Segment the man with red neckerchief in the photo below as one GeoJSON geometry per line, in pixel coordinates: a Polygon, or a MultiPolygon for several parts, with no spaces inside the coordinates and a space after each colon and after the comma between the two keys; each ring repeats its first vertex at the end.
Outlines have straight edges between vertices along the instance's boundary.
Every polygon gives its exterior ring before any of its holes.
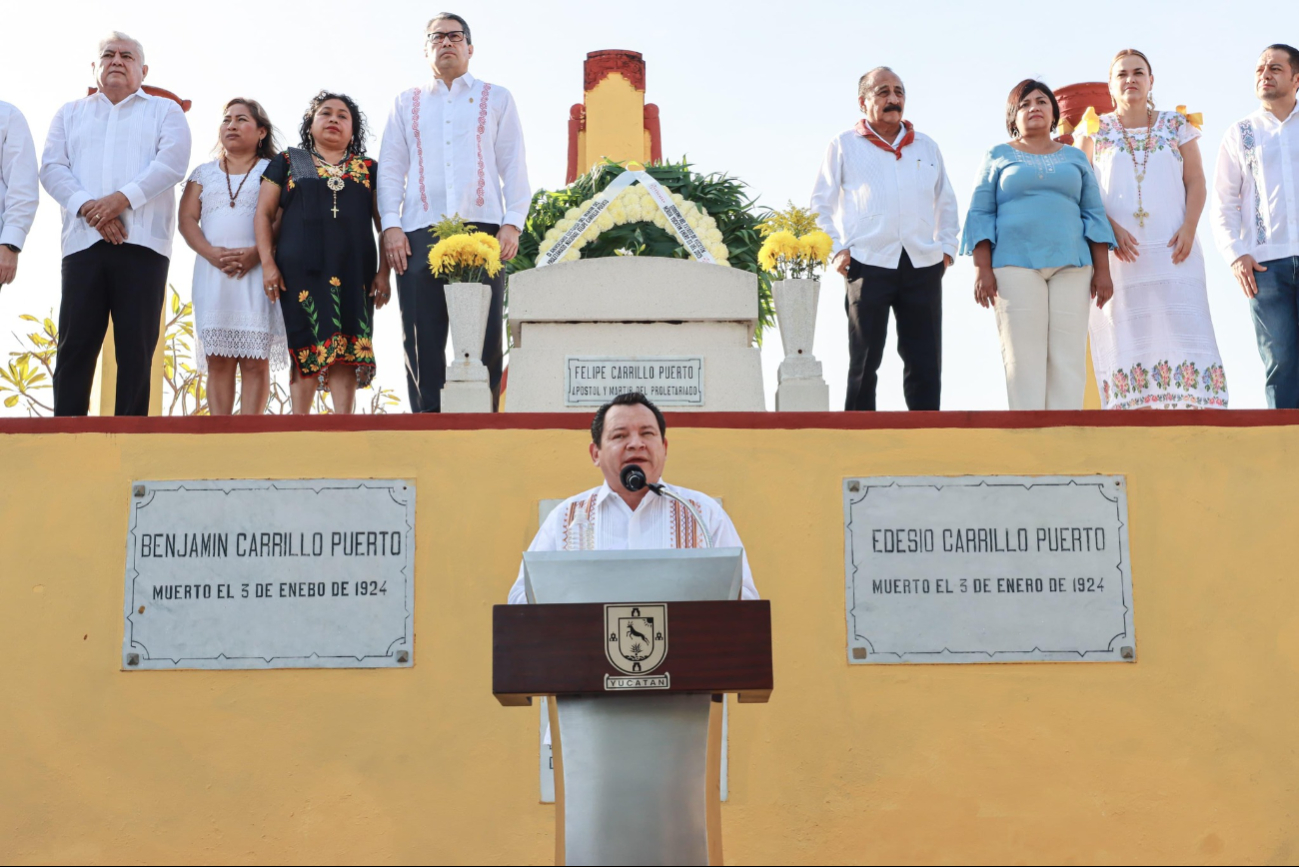
{"type": "Polygon", "coordinates": [[[941,390],[942,276],[957,253],[958,220],[956,200],[937,145],[903,118],[907,93],[900,78],[888,67],[877,67],[859,79],[859,105],[865,117],[831,141],[813,191],[811,206],[820,226],[834,240],[834,268],[847,279],[845,305],[849,321],[850,359],[845,410],[874,410],[877,375],[887,336],[890,309],[896,318],[898,349],[904,363],[904,393],[909,410],[939,410],[941,390]]]}

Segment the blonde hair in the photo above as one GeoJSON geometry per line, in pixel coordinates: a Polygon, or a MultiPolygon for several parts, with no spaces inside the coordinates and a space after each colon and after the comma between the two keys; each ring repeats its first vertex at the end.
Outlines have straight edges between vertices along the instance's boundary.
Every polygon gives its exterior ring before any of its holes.
{"type": "MultiPolygon", "coordinates": [[[[1119,51],[1112,60],[1109,67],[1109,73],[1107,77],[1107,81],[1112,81],[1113,75],[1113,67],[1123,58],[1129,56],[1138,56],[1145,64],[1148,75],[1153,78],[1153,68],[1148,58],[1142,51],[1132,48],[1126,48],[1119,51]]],[[[1151,110],[1155,110],[1155,104],[1153,94],[1148,92],[1147,101],[1148,105],[1151,110]]],[[[1117,108],[1118,101],[1111,89],[1110,94],[1117,108]]]]}

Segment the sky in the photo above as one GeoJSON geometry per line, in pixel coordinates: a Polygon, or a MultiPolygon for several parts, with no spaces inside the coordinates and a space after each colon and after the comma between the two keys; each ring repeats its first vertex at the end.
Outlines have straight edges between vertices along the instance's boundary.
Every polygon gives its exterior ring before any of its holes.
{"type": "MultiPolygon", "coordinates": [[[[450,6],[394,0],[365,7],[329,0],[314,2],[304,20],[301,4],[250,2],[187,5],[140,0],[123,5],[77,1],[60,3],[56,21],[41,4],[18,4],[5,10],[6,51],[0,53],[0,98],[24,111],[40,149],[58,106],[86,94],[98,39],[110,30],[122,30],[143,42],[150,71],[146,81],[194,101],[188,116],[194,140],[191,168],[210,158],[223,103],[235,95],[259,99],[282,132],[294,129],[308,100],[320,87],[348,92],[369,117],[374,157],[393,96],[430,76],[421,48],[425,22],[444,8],[468,18],[476,47],[470,71],[513,92],[523,118],[531,186],[555,190],[565,182],[568,107],[582,100],[582,63],[588,51],[625,48],[643,53],[647,66],[647,100],[661,107],[663,155],[689,158],[701,172],[727,171],[747,184],[762,205],[806,204],[828,140],[855,123],[857,77],[877,64],[894,67],[908,88],[907,117],[939,143],[963,216],[984,151],[1005,138],[1003,101],[1012,84],[1030,75],[1056,86],[1105,79],[1109,60],[1119,48],[1135,47],[1149,55],[1155,76],[1154,95],[1161,109],[1183,104],[1205,115],[1203,147],[1210,188],[1217,149],[1227,125],[1256,109],[1251,75],[1260,49],[1273,42],[1299,43],[1299,17],[1285,30],[1282,16],[1223,15],[1223,4],[1188,0],[1088,6],[1015,2],[979,4],[938,0],[925,4],[802,2],[689,3],[666,0],[642,7],[590,2],[454,2],[450,6]]],[[[973,302],[973,265],[964,257],[944,278],[943,409],[998,410],[1008,406],[994,316],[973,302]]],[[[1247,303],[1214,245],[1206,216],[1200,224],[1212,314],[1234,408],[1264,407],[1263,377],[1247,303]]],[[[0,290],[0,359],[18,347],[22,313],[58,312],[60,209],[43,193],[16,282],[0,290]]],[[[823,279],[814,352],[824,365],[832,409],[842,407],[847,365],[847,333],[841,277],[823,279]]],[[[377,382],[406,398],[396,301],[376,315],[377,382]]],[[[880,410],[905,410],[892,330],[877,390],[880,410]]],[[[177,235],[169,280],[188,299],[195,256],[177,235]]],[[[768,408],[773,408],[781,341],[773,332],[762,349],[768,408]]]]}

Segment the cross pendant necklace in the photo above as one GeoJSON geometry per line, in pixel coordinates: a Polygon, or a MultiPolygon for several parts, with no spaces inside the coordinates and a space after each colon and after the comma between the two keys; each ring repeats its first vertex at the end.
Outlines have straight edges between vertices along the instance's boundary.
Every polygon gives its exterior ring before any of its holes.
{"type": "Polygon", "coordinates": [[[343,178],[344,170],[350,155],[350,149],[344,153],[342,161],[336,165],[328,162],[317,152],[313,150],[313,155],[319,160],[320,168],[325,174],[327,178],[327,188],[333,193],[331,210],[334,220],[338,215],[337,199],[338,193],[346,187],[343,178]]]}
{"type": "Polygon", "coordinates": [[[1117,111],[1115,115],[1115,119],[1132,159],[1137,187],[1138,201],[1138,208],[1133,214],[1140,228],[1144,228],[1146,218],[1151,215],[1143,207],[1142,186],[1146,173],[1155,133],[1155,122],[1154,111],[1147,109],[1147,120],[1146,137],[1143,143],[1143,160],[1138,168],[1133,139],[1129,135],[1117,111]]]}

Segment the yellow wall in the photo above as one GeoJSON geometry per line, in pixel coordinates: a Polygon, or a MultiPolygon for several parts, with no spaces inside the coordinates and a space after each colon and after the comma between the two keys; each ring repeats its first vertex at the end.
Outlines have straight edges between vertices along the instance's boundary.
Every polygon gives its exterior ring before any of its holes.
{"type": "MultiPolygon", "coordinates": [[[[758,587],[773,603],[777,686],[770,705],[731,705],[730,802],[723,806],[725,850],[730,864],[888,862],[1094,862],[1299,863],[1299,595],[1293,542],[1299,503],[1299,427],[1016,430],[671,430],[669,479],[722,496],[747,544],[758,587]],[[1102,473],[1128,475],[1137,663],[850,667],[846,664],[841,481],[847,474],[1102,473]]],[[[490,609],[505,596],[536,523],[536,503],[596,484],[580,430],[0,436],[0,602],[6,615],[0,691],[0,862],[327,862],[547,863],[552,856],[553,808],[537,804],[537,710],[500,707],[490,695],[490,609]],[[407,671],[119,672],[128,483],[136,478],[392,476],[417,482],[416,665],[407,671]]]]}

